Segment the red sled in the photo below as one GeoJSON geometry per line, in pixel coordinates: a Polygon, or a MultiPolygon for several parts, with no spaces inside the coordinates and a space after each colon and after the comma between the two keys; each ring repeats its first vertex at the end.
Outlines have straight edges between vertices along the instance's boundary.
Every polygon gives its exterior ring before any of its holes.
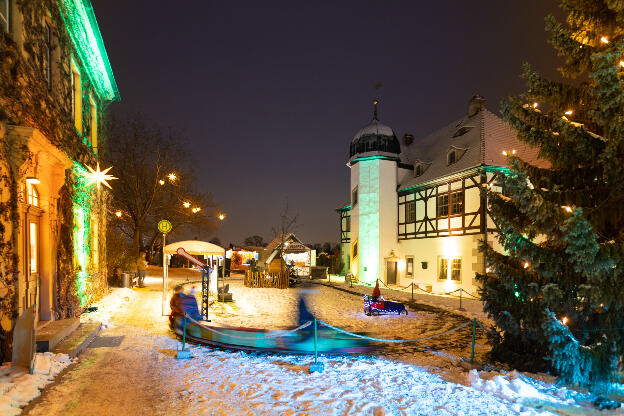
{"type": "Polygon", "coordinates": [[[377,316],[381,314],[393,314],[400,315],[402,314],[407,315],[408,313],[403,303],[388,301],[383,299],[383,297],[374,297],[363,295],[364,299],[364,311],[367,316],[377,316]]]}

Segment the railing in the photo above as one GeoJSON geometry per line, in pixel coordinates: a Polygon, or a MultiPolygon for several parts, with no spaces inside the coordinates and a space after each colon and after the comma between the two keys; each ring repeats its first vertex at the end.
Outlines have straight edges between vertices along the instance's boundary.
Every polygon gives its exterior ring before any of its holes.
{"type": "Polygon", "coordinates": [[[270,273],[260,272],[254,272],[250,270],[245,270],[244,286],[252,288],[268,288],[287,289],[289,285],[289,276],[287,272],[270,273]]]}

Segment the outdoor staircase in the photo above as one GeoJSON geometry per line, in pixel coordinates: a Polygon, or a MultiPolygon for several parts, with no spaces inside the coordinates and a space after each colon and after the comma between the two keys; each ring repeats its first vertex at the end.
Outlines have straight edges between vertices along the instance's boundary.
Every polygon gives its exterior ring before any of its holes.
{"type": "Polygon", "coordinates": [[[60,320],[47,322],[43,325],[39,325],[35,333],[37,352],[42,352],[67,353],[72,359],[82,352],[101,331],[101,322],[89,323],[80,323],[80,318],[69,318],[60,320]]]}

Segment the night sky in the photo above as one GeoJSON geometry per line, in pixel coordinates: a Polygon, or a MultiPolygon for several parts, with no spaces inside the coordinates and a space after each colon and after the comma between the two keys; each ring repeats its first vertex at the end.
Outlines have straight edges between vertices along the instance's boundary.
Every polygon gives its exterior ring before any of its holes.
{"type": "Polygon", "coordinates": [[[258,234],[270,240],[286,200],[299,219],[296,233],[306,243],[338,241],[338,216],[334,210],[349,199],[349,170],[346,165],[350,140],[372,118],[372,99],[380,96],[379,120],[392,127],[400,139],[406,131],[418,138],[466,114],[470,97],[477,92],[487,99],[487,108],[498,113],[500,100],[509,94],[522,92],[521,63],[527,61],[544,74],[553,76],[558,61],[544,31],[544,15],[553,12],[560,16],[555,0],[403,1],[281,1],[193,1],[175,2],[92,0],[122,99],[114,105],[116,112],[140,112],[161,125],[183,131],[195,148],[194,155],[205,192],[211,192],[228,217],[216,235],[225,243],[240,243],[246,236],[258,234]],[[380,81],[384,86],[378,90],[372,88],[380,81]]]}

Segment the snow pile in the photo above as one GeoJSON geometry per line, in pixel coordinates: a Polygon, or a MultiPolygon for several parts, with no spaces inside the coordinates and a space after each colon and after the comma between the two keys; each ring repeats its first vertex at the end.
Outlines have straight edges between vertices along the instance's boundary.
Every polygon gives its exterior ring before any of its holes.
{"type": "Polygon", "coordinates": [[[67,354],[54,354],[50,352],[40,353],[35,354],[34,374],[30,375],[27,369],[16,367],[11,367],[11,363],[6,363],[0,366],[0,415],[19,415],[21,412],[21,408],[40,395],[40,390],[53,381],[55,377],[66,367],[73,363],[67,354]]]}
{"type": "Polygon", "coordinates": [[[481,376],[474,368],[468,375],[468,381],[473,388],[511,402],[513,408],[520,409],[527,407],[544,409],[563,415],[576,415],[580,413],[592,413],[591,403],[592,396],[537,380],[514,371],[506,374],[481,372],[481,376]]]}
{"type": "Polygon", "coordinates": [[[116,313],[127,308],[128,304],[135,298],[136,292],[128,288],[114,288],[109,294],[105,296],[99,301],[92,305],[98,308],[96,312],[88,313],[81,315],[81,322],[101,322],[104,328],[112,327],[111,321],[111,317],[116,313]]]}
{"type": "Polygon", "coordinates": [[[536,415],[542,414],[536,409],[511,403],[492,394],[459,384],[449,382],[419,366],[371,356],[343,356],[321,357],[326,369],[323,373],[309,373],[309,366],[313,361],[311,357],[289,356],[217,350],[203,347],[190,346],[194,358],[179,363],[176,373],[187,385],[179,393],[192,405],[188,414],[211,414],[212,409],[221,409],[222,414],[234,415],[251,414],[295,414],[328,415],[361,414],[388,415],[412,414],[429,415],[536,415]]]}

